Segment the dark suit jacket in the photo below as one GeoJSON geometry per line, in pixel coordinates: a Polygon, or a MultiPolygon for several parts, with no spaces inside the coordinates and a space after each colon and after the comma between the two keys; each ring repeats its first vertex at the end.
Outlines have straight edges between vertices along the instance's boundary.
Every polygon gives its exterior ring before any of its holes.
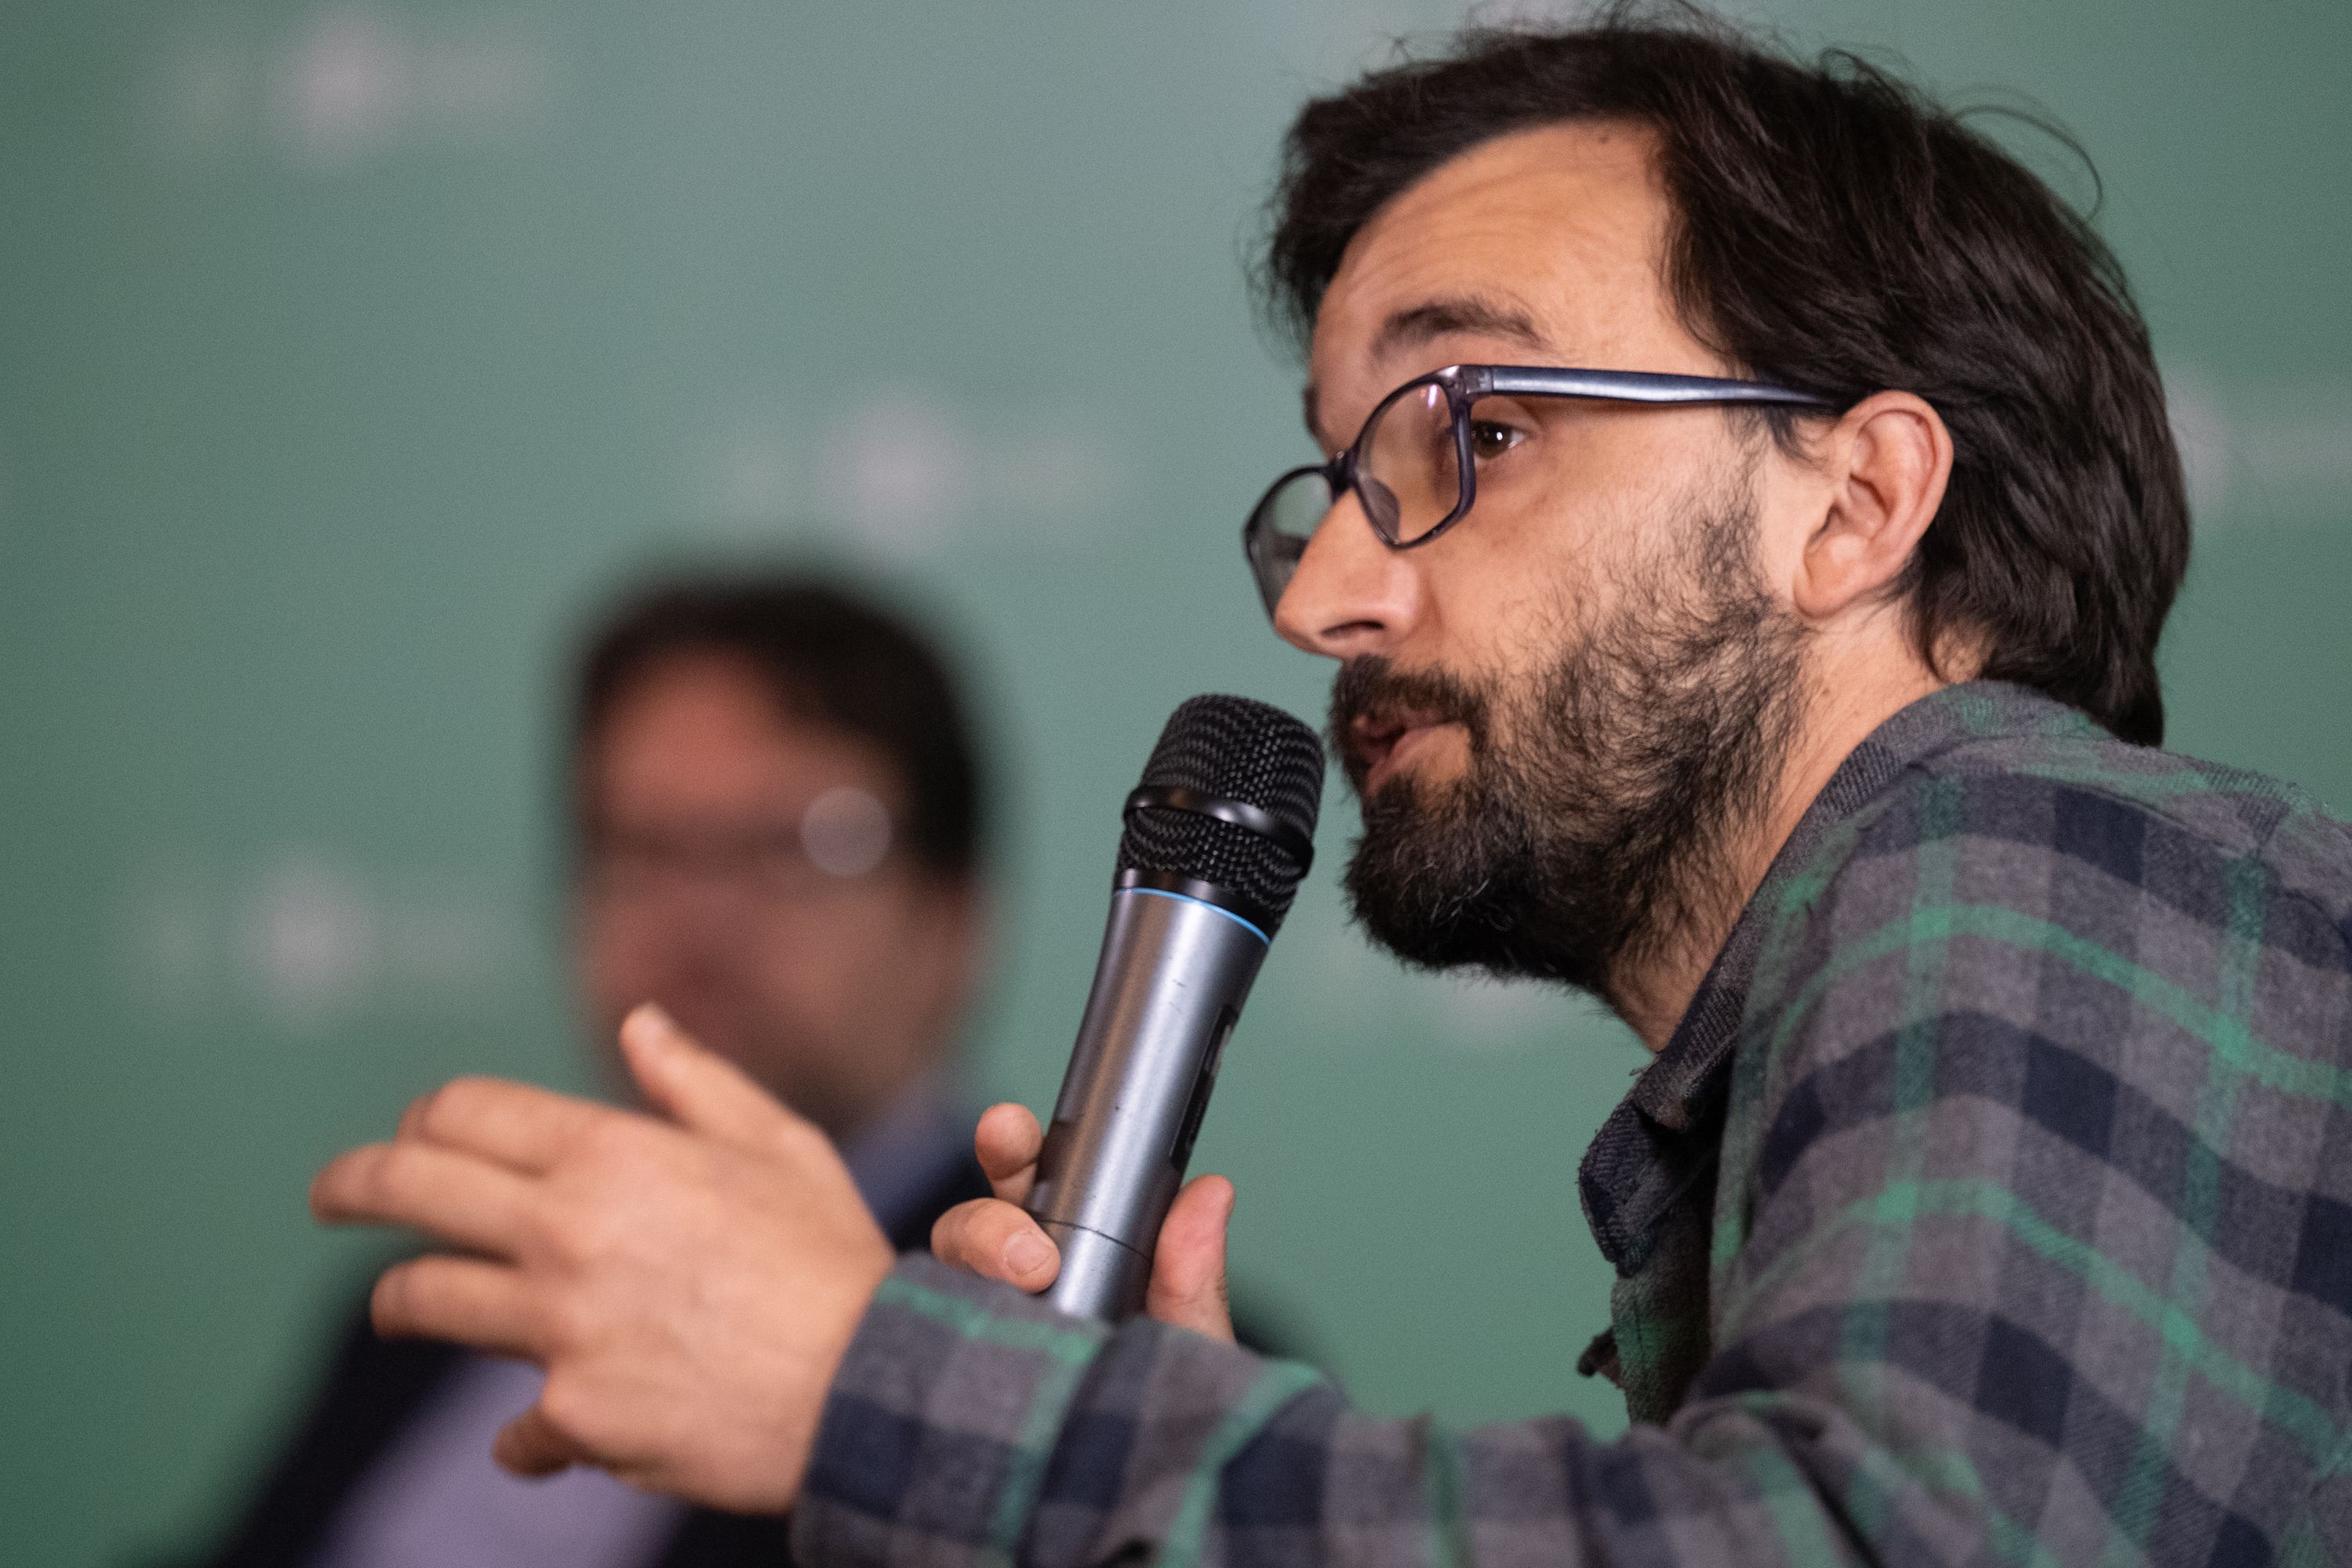
{"type": "MultiPolygon", "coordinates": [[[[247,1511],[207,1563],[211,1568],[300,1568],[319,1548],[352,1489],[411,1419],[425,1409],[467,1353],[457,1346],[436,1342],[383,1340],[373,1331],[363,1304],[342,1340],[317,1397],[247,1511]]],[[[649,1568],[728,1568],[756,1563],[770,1568],[787,1563],[787,1519],[690,1510],[649,1568]]],[[[976,1163],[968,1159],[918,1205],[890,1237],[898,1251],[928,1249],[931,1225],[943,1211],[970,1198],[989,1195],[990,1188],[976,1163]]]]}

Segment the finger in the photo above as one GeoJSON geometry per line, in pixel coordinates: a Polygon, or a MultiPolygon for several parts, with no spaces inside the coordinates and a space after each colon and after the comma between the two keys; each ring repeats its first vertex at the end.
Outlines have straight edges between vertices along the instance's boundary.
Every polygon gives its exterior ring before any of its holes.
{"type": "Polygon", "coordinates": [[[394,1134],[394,1140],[415,1140],[423,1136],[423,1123],[427,1109],[438,1089],[416,1097],[405,1106],[396,1124],[394,1134]]]}
{"type": "Polygon", "coordinates": [[[975,1152],[999,1199],[1016,1205],[1025,1201],[1034,1184],[1035,1165],[1042,1150],[1043,1135],[1035,1116],[1024,1105],[1007,1102],[991,1107],[979,1120],[974,1134],[975,1152]]]}
{"type": "Polygon", "coordinates": [[[620,1027],[620,1043],[630,1071],[649,1102],[682,1126],[742,1147],[770,1143],[782,1128],[808,1125],[727,1059],[705,1048],[688,1036],[656,1004],[646,1003],[631,1011],[620,1027]]]}
{"type": "Polygon", "coordinates": [[[1231,1183],[1221,1175],[1202,1175],[1187,1184],[1171,1206],[1159,1237],[1146,1301],[1146,1312],[1156,1320],[1228,1342],[1234,1340],[1226,1285],[1226,1240],[1236,1194],[1231,1183]]]}
{"type": "Polygon", "coordinates": [[[951,1208],[934,1224],[932,1250],[941,1260],[988,1279],[999,1279],[1033,1293],[1045,1289],[1057,1277],[1060,1258],[1057,1247],[1026,1213],[1008,1203],[995,1199],[975,1199],[951,1208]]]}
{"type": "Polygon", "coordinates": [[[371,1295],[371,1319],[378,1333],[388,1338],[430,1338],[465,1344],[492,1353],[544,1363],[551,1347],[545,1343],[532,1298],[520,1274],[509,1267],[471,1258],[435,1256],[414,1259],[388,1269],[378,1280],[371,1295]]]}
{"type": "Polygon", "coordinates": [[[494,1441],[492,1455],[497,1463],[513,1474],[533,1478],[551,1476],[576,1463],[593,1463],[593,1458],[583,1448],[558,1431],[537,1403],[505,1426],[494,1441]]]}
{"type": "Polygon", "coordinates": [[[530,1174],[546,1171],[597,1121],[622,1113],[581,1099],[512,1081],[481,1077],[460,1078],[413,1101],[402,1116],[394,1142],[430,1143],[471,1153],[530,1174]]]}
{"type": "Polygon", "coordinates": [[[424,1231],[467,1249],[509,1256],[521,1245],[531,1193],[530,1181],[493,1162],[427,1143],[412,1142],[367,1145],[338,1155],[314,1177],[309,1194],[313,1215],[324,1224],[397,1225],[424,1231]]]}

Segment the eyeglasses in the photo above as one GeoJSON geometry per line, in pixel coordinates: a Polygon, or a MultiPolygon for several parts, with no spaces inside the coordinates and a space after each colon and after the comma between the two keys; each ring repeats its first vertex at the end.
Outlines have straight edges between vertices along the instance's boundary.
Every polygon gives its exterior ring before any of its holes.
{"type": "Polygon", "coordinates": [[[1392,549],[1412,549],[1437,538],[1469,512],[1475,498],[1478,473],[1521,445],[1533,432],[1499,401],[1514,397],[1561,397],[1664,405],[1728,404],[1829,409],[1833,404],[1788,388],[1745,381],[1623,371],[1462,364],[1444,368],[1405,383],[1380,402],[1352,444],[1327,463],[1298,468],[1280,477],[1254,508],[1242,533],[1244,551],[1270,618],[1316,529],[1338,500],[1353,489],[1374,533],[1392,549]]]}
{"type": "Polygon", "coordinates": [[[646,906],[688,884],[723,884],[771,906],[797,907],[820,903],[858,882],[887,861],[895,845],[888,808],[866,790],[840,785],[818,795],[795,820],[682,821],[595,825],[585,837],[583,890],[602,904],[615,907],[646,906]]]}

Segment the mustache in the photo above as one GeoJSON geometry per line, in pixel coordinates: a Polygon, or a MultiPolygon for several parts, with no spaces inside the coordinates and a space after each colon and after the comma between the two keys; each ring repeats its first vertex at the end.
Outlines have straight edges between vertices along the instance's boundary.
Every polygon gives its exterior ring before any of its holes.
{"type": "Polygon", "coordinates": [[[1363,654],[1344,663],[1333,681],[1327,728],[1331,749],[1359,793],[1369,764],[1356,744],[1359,721],[1376,728],[1381,721],[1402,713],[1438,722],[1462,723],[1467,732],[1474,756],[1485,752],[1489,727],[1490,704],[1487,695],[1455,675],[1435,667],[1399,671],[1391,657],[1363,654]]]}

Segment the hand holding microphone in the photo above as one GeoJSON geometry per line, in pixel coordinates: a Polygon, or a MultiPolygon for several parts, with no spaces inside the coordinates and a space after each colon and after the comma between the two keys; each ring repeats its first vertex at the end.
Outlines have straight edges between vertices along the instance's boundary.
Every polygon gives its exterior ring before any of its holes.
{"type": "MultiPolygon", "coordinates": [[[[501,1437],[501,1460],[534,1474],[591,1462],[641,1486],[738,1511],[781,1510],[795,1500],[835,1373],[892,1258],[837,1152],[820,1131],[648,1007],[625,1025],[621,1046],[648,1105],[635,1112],[494,1079],[458,1079],[412,1105],[394,1139],[341,1153],[313,1182],[312,1210],[324,1223],[403,1226],[443,1239],[455,1250],[401,1262],[380,1279],[373,1307],[380,1332],[451,1340],[546,1369],[541,1399],[501,1437]]],[[[985,1199],[951,1212],[933,1237],[942,1258],[1052,1296],[1065,1309],[1115,1319],[1142,1305],[1161,1320],[1231,1336],[1222,1309],[1223,1234],[1233,1190],[1205,1176],[1176,1196],[1223,1048],[1263,955],[1307,866],[1323,762],[1312,731],[1280,711],[1234,698],[1199,698],[1177,710],[1129,807],[1104,951],[1049,1136],[1020,1107],[1000,1107],[983,1121],[980,1152],[1006,1203],[985,1199]]]]}
{"type": "MultiPolygon", "coordinates": [[[[998,1198],[967,1203],[939,1220],[932,1237],[934,1255],[953,1265],[1036,1294],[1052,1285],[1061,1266],[1059,1249],[1023,1205],[1033,1185],[1044,1132],[1033,1112],[1018,1102],[994,1105],[981,1118],[975,1139],[981,1163],[991,1178],[998,1198]]],[[[1226,1301],[1226,1228],[1234,1205],[1234,1188],[1223,1175],[1202,1174],[1183,1184],[1166,1215],[1157,1242],[1143,1310],[1152,1319],[1230,1342],[1235,1337],[1226,1301]]]]}
{"type": "Polygon", "coordinates": [[[1040,1140],[1034,1120],[1018,1107],[996,1107],[982,1122],[977,1146],[1000,1197],[951,1210],[934,1229],[933,1249],[944,1259],[1035,1290],[1066,1311],[1116,1321],[1139,1310],[1210,1332],[1222,1330],[1223,1233],[1233,1194],[1222,1178],[1204,1178],[1177,1195],[1224,1050],[1264,954],[1310,863],[1324,759],[1312,730],[1283,711],[1240,697],[1192,698],[1173,713],[1128,805],[1104,947],[1050,1130],[1040,1140]]]}

